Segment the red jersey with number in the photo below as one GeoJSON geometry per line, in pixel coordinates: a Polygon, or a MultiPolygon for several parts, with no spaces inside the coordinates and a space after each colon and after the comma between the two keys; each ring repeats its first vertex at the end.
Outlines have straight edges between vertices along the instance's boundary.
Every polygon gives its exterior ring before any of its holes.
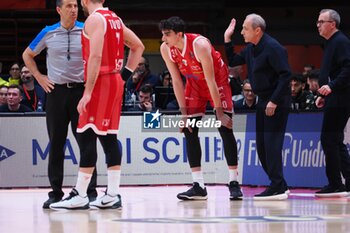
{"type": "MultiPolygon", "coordinates": [[[[201,115],[205,112],[205,108],[208,101],[213,105],[209,89],[206,82],[202,65],[197,56],[194,46],[195,42],[200,39],[205,39],[209,41],[208,39],[198,34],[185,33],[184,38],[184,47],[182,51],[174,46],[170,48],[170,57],[174,63],[176,63],[181,73],[186,79],[185,95],[187,111],[189,115],[201,115]]],[[[216,84],[217,84],[222,105],[225,111],[232,112],[233,105],[232,104],[232,96],[228,78],[228,70],[227,66],[222,59],[221,54],[211,45],[211,55],[212,55],[216,84]]]]}
{"type": "MultiPolygon", "coordinates": [[[[113,12],[108,10],[107,8],[102,8],[94,11],[92,14],[96,14],[102,18],[105,30],[101,64],[100,71],[95,84],[90,102],[87,105],[87,111],[82,113],[79,118],[77,132],[82,132],[91,127],[97,135],[106,135],[107,133],[114,134],[118,133],[121,110],[124,82],[120,75],[120,71],[123,65],[124,53],[123,26],[121,19],[113,12]]],[[[89,37],[85,34],[83,29],[82,38],[82,52],[84,63],[84,79],[87,80],[87,73],[88,59],[90,55],[90,42],[89,37]]]]}

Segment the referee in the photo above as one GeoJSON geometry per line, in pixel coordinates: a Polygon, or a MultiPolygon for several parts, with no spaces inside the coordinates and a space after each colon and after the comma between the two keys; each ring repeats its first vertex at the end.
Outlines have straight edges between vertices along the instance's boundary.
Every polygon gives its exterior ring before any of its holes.
{"type": "MultiPolygon", "coordinates": [[[[76,0],[56,0],[56,9],[60,17],[60,22],[50,26],[46,26],[35,38],[26,49],[23,54],[23,59],[27,67],[39,83],[43,88],[47,94],[46,111],[46,121],[50,144],[48,168],[48,175],[52,191],[48,193],[49,199],[42,204],[44,209],[48,209],[50,204],[60,201],[64,195],[62,188],[64,169],[64,148],[67,136],[69,123],[71,123],[71,128],[75,138],[79,115],[77,111],[77,105],[83,94],[84,86],[83,64],[81,46],[81,35],[83,23],[77,21],[78,7],[76,0]],[[37,55],[45,48],[47,53],[46,57],[48,74],[44,75],[39,71],[34,58],[37,55]]],[[[96,199],[97,194],[96,189],[96,170],[89,184],[88,195],[90,200],[96,199]]]]}

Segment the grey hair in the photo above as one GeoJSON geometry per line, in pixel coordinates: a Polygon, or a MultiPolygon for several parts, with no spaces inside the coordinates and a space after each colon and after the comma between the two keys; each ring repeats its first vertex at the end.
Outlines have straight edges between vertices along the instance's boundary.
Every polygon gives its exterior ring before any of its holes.
{"type": "Polygon", "coordinates": [[[63,0],[56,0],[56,6],[61,8],[63,4],[63,0]]]}
{"type": "Polygon", "coordinates": [[[266,28],[266,24],[264,19],[259,15],[254,13],[248,15],[247,14],[246,19],[249,18],[251,19],[253,29],[257,29],[255,28],[260,27],[263,32],[264,32],[266,28]]]}
{"type": "Polygon", "coordinates": [[[329,15],[329,20],[334,20],[336,23],[336,28],[338,28],[340,24],[341,20],[340,16],[338,12],[332,9],[322,9],[320,12],[320,14],[325,13],[327,13],[328,11],[329,15]]]}

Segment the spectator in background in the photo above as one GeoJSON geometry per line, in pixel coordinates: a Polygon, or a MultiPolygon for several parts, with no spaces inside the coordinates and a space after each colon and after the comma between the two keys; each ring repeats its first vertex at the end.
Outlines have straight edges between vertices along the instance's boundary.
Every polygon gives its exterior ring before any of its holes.
{"type": "Polygon", "coordinates": [[[32,110],[28,107],[24,105],[20,104],[20,103],[22,100],[22,96],[20,87],[17,85],[11,85],[8,87],[7,96],[7,104],[4,104],[0,106],[0,112],[31,112],[32,110]]]}
{"type": "Polygon", "coordinates": [[[1,77],[0,78],[0,86],[9,86],[9,84],[6,80],[1,77]]]}
{"type": "Polygon", "coordinates": [[[16,62],[12,64],[10,70],[10,76],[8,80],[9,85],[20,85],[20,67],[19,63],[16,62]]]}
{"type": "MultiPolygon", "coordinates": [[[[0,86],[4,86],[2,85],[8,86],[9,85],[7,79],[0,77],[0,86]]],[[[2,62],[0,62],[0,73],[2,76],[2,62]]]]}
{"type": "Polygon", "coordinates": [[[242,65],[237,65],[239,66],[230,67],[230,66],[228,67],[229,71],[229,77],[231,90],[234,102],[235,101],[236,101],[243,98],[242,93],[242,81],[241,77],[243,70],[242,65]]]}
{"type": "Polygon", "coordinates": [[[127,94],[126,97],[126,101],[128,101],[129,97],[133,94],[135,94],[139,92],[140,88],[146,84],[150,84],[152,88],[157,85],[161,85],[160,80],[158,76],[151,73],[149,62],[147,58],[143,57],[142,57],[134,73],[131,78],[128,79],[126,83],[126,90],[127,94]]]}
{"type": "Polygon", "coordinates": [[[305,64],[303,70],[302,75],[304,76],[308,76],[309,73],[315,68],[314,65],[310,64],[305,64]]]}
{"type": "Polygon", "coordinates": [[[151,85],[146,84],[140,88],[138,95],[139,103],[135,106],[128,109],[128,111],[145,111],[149,112],[153,110],[154,108],[152,99],[153,89],[151,85]]]}
{"type": "Polygon", "coordinates": [[[161,82],[163,87],[172,87],[172,81],[171,76],[168,70],[164,70],[162,74],[160,76],[161,82]]]}
{"type": "Polygon", "coordinates": [[[46,110],[44,108],[46,99],[46,95],[44,90],[43,90],[41,86],[37,85],[35,85],[33,76],[25,65],[24,64],[21,68],[21,73],[20,71],[21,77],[22,86],[23,90],[22,97],[23,98],[21,103],[32,109],[32,111],[42,111],[46,110]]]}
{"type": "Polygon", "coordinates": [[[234,109],[237,110],[256,110],[256,106],[258,101],[258,97],[256,96],[252,90],[251,85],[249,79],[247,79],[243,81],[243,86],[242,90],[243,94],[243,98],[238,100],[234,102],[234,109]]]}
{"type": "Polygon", "coordinates": [[[155,96],[155,107],[160,109],[173,110],[178,110],[179,107],[177,101],[175,97],[174,90],[172,86],[172,78],[170,73],[168,70],[164,70],[160,76],[160,81],[161,79],[162,86],[157,86],[154,88],[155,96]]]}
{"type": "Polygon", "coordinates": [[[6,80],[1,77],[0,78],[0,86],[9,86],[9,84],[6,80]]]}
{"type": "Polygon", "coordinates": [[[291,94],[292,98],[291,103],[291,109],[296,110],[306,110],[315,109],[315,105],[314,96],[311,91],[305,89],[306,85],[306,81],[305,77],[301,74],[297,73],[293,73],[295,74],[292,74],[290,83],[291,89],[291,94]]]}
{"type": "Polygon", "coordinates": [[[319,79],[320,71],[319,69],[315,69],[311,71],[310,71],[307,76],[307,82],[309,90],[315,95],[317,95],[317,92],[320,87],[319,84],[319,79]]]}
{"type": "Polygon", "coordinates": [[[7,98],[8,86],[2,85],[0,85],[0,106],[8,104],[7,103],[7,98]]]}

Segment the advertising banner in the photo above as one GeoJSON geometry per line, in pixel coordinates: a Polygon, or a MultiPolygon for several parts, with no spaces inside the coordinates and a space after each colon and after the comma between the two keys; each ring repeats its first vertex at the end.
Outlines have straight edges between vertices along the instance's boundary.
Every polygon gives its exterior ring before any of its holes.
{"type": "MultiPolygon", "coordinates": [[[[289,115],[282,153],[283,169],[285,178],[289,186],[296,187],[320,187],[328,184],[325,173],[325,158],[320,141],[320,133],[323,113],[317,112],[313,113],[292,113],[289,115]]],[[[269,179],[263,170],[258,157],[255,139],[255,114],[248,114],[247,119],[247,127],[245,146],[246,155],[245,155],[243,173],[244,171],[243,184],[262,185],[269,185],[269,179]]]]}
{"type": "MultiPolygon", "coordinates": [[[[178,132],[170,132],[163,130],[144,131],[143,127],[144,121],[143,116],[122,116],[118,140],[122,153],[122,173],[121,184],[127,185],[140,184],[180,184],[192,182],[191,174],[186,155],[186,147],[184,135],[178,132]]],[[[0,187],[42,187],[49,186],[47,174],[47,167],[49,151],[49,143],[45,121],[45,117],[0,117],[0,187]]],[[[216,130],[204,131],[199,134],[202,150],[202,166],[206,183],[228,183],[228,172],[221,137],[216,130]]],[[[75,185],[80,155],[78,147],[72,133],[69,133],[64,150],[65,158],[64,185],[75,185]]],[[[97,164],[98,180],[98,186],[107,184],[105,157],[101,146],[98,142],[98,160],[97,164]]],[[[234,117],[236,124],[244,126],[246,121],[244,115],[234,117]]],[[[235,134],[240,145],[244,139],[244,130],[239,133],[235,134]]],[[[239,152],[243,158],[244,150],[239,152]]]]}
{"type": "MultiPolygon", "coordinates": [[[[191,173],[187,159],[185,138],[178,130],[168,129],[169,125],[178,125],[170,121],[168,116],[161,116],[156,124],[147,116],[122,116],[118,140],[123,155],[121,185],[176,184],[192,183],[191,173]]],[[[0,187],[48,187],[47,167],[49,151],[49,143],[44,116],[38,117],[8,117],[0,116],[0,187]]],[[[282,151],[284,175],[289,186],[296,187],[320,187],[327,184],[325,172],[325,157],[319,139],[323,113],[316,112],[312,113],[290,113],[282,151]]],[[[261,166],[257,153],[255,138],[255,113],[237,114],[233,118],[234,126],[234,134],[237,140],[238,154],[239,180],[243,185],[268,185],[269,181],[261,166]]],[[[227,167],[221,138],[217,130],[202,129],[199,134],[202,152],[202,167],[206,183],[227,183],[228,177],[227,167]]],[[[70,129],[64,150],[65,159],[64,178],[64,186],[71,186],[75,184],[77,175],[80,156],[78,146],[70,129]]],[[[98,185],[106,185],[107,181],[105,157],[101,146],[98,142],[98,160],[97,164],[98,178],[98,185]]],[[[345,143],[350,149],[349,122],[345,132],[345,143]]],[[[204,122],[210,122],[210,119],[204,118],[204,122]]]]}

